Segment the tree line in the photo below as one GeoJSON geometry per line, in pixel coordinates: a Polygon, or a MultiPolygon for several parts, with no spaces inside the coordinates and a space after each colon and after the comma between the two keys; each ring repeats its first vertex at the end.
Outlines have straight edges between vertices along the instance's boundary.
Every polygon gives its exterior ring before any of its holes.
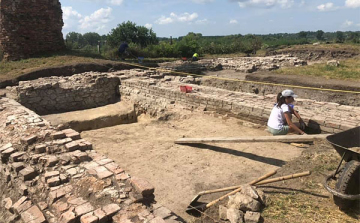
{"type": "Polygon", "coordinates": [[[201,55],[208,54],[223,54],[244,53],[248,55],[254,54],[261,49],[266,49],[277,48],[281,46],[286,46],[313,43],[319,41],[326,42],[347,43],[360,44],[360,32],[343,32],[339,31],[335,32],[326,32],[319,30],[314,32],[310,31],[302,31],[298,33],[282,33],[262,35],[256,35],[250,34],[246,35],[210,36],[204,36],[200,33],[195,33],[191,32],[184,36],[177,38],[159,38],[154,31],[143,26],[139,26],[129,20],[120,24],[107,35],[103,35],[93,32],[83,34],[71,32],[66,35],[66,44],[69,49],[73,49],[92,52],[96,52],[99,45],[104,56],[114,58],[121,43],[127,42],[132,55],[155,58],[158,57],[189,57],[196,52],[201,55]]]}

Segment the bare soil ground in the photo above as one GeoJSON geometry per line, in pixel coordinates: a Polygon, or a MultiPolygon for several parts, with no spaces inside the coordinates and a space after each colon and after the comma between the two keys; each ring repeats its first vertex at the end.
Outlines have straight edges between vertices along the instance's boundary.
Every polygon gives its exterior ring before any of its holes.
{"type": "Polygon", "coordinates": [[[136,116],[134,106],[126,101],[121,101],[116,103],[91,109],[75,111],[63,113],[46,115],[42,116],[45,120],[50,122],[52,126],[64,125],[78,131],[90,130],[95,129],[111,126],[122,124],[126,124],[136,122],[136,116]]]}
{"type": "MultiPolygon", "coordinates": [[[[105,128],[81,133],[82,137],[92,142],[97,152],[105,154],[113,159],[132,175],[146,179],[154,185],[156,200],[166,206],[189,222],[194,221],[193,217],[186,214],[185,210],[192,198],[200,191],[214,189],[246,183],[284,165],[289,161],[301,155],[302,149],[287,144],[275,143],[246,143],[242,144],[224,143],[209,145],[186,146],[174,144],[174,140],[183,137],[206,137],[225,136],[230,137],[241,136],[268,135],[263,128],[254,128],[243,126],[249,124],[236,119],[214,115],[205,115],[199,112],[193,112],[182,110],[181,115],[166,121],[157,121],[141,116],[138,123],[105,128]]],[[[204,197],[207,202],[221,195],[217,194],[212,196],[204,197]]]]}

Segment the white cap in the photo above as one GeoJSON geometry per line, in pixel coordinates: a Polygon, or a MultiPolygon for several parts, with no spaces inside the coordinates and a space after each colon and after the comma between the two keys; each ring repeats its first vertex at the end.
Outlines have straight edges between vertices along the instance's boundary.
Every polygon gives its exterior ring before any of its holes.
{"type": "Polygon", "coordinates": [[[287,89],[287,90],[282,91],[282,96],[285,97],[291,97],[295,98],[299,96],[295,95],[295,93],[291,90],[287,89]]]}

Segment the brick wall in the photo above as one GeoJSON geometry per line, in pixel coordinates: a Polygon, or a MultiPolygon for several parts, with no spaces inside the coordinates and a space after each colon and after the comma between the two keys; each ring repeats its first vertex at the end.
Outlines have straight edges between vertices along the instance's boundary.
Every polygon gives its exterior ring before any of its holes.
{"type": "Polygon", "coordinates": [[[22,58],[26,58],[36,53],[57,51],[65,48],[63,36],[61,31],[63,26],[62,13],[60,2],[56,0],[0,0],[0,45],[4,53],[4,59],[9,60],[17,60],[22,58]]]}
{"type": "Polygon", "coordinates": [[[140,222],[159,223],[165,223],[165,219],[169,219],[175,223],[183,221],[165,207],[158,203],[154,204],[154,187],[146,180],[131,176],[121,167],[112,160],[92,149],[92,144],[81,138],[79,133],[71,129],[56,129],[38,115],[13,100],[0,97],[0,186],[1,190],[0,215],[7,213],[7,218],[1,218],[6,222],[15,222],[34,223],[57,222],[69,223],[92,222],[105,222],[114,223],[129,222],[136,217],[140,222]]]}
{"type": "Polygon", "coordinates": [[[90,72],[88,73],[79,74],[69,77],[57,77],[41,78],[36,80],[20,82],[18,87],[9,87],[12,97],[17,101],[26,107],[42,115],[46,114],[71,111],[80,110],[102,106],[119,101],[119,93],[118,86],[120,82],[118,77],[111,75],[90,72]]]}
{"type": "MultiPolygon", "coordinates": [[[[215,111],[266,125],[268,119],[270,115],[275,99],[276,95],[259,96],[254,94],[235,92],[194,85],[189,85],[198,90],[187,94],[179,91],[179,86],[171,87],[157,86],[147,81],[126,80],[121,82],[120,91],[123,96],[127,96],[134,100],[150,107],[152,103],[156,106],[160,104],[164,104],[164,99],[169,103],[178,103],[189,107],[198,108],[215,111]]],[[[307,99],[297,99],[296,107],[300,112],[301,116],[311,129],[315,132],[320,131],[330,133],[334,133],[349,129],[360,125],[360,107],[347,106],[329,102],[319,102],[307,99]]]]}

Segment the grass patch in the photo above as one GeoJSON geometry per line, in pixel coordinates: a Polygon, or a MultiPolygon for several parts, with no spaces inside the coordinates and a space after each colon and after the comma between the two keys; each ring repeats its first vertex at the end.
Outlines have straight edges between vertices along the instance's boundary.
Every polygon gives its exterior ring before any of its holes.
{"type": "Polygon", "coordinates": [[[334,79],[353,80],[360,81],[360,59],[358,56],[357,58],[353,58],[340,61],[340,65],[338,67],[334,66],[330,66],[325,63],[312,64],[307,66],[282,68],[278,70],[273,71],[274,73],[288,75],[296,75],[311,76],[324,77],[330,79],[334,79]]]}
{"type": "Polygon", "coordinates": [[[267,205],[262,214],[266,222],[275,223],[285,223],[302,222],[307,223],[314,222],[324,222],[345,223],[356,222],[359,218],[359,212],[352,210],[345,212],[340,211],[333,201],[332,195],[325,190],[322,184],[325,178],[330,172],[334,172],[340,160],[339,155],[334,150],[322,150],[324,151],[312,153],[303,154],[302,160],[308,160],[303,164],[308,166],[312,173],[310,177],[305,178],[289,187],[294,189],[297,185],[297,190],[292,190],[278,191],[278,193],[268,193],[267,201],[267,205]]]}
{"type": "MultiPolygon", "coordinates": [[[[52,67],[57,66],[61,66],[79,63],[102,63],[106,62],[113,61],[101,56],[101,55],[88,52],[84,52],[75,50],[71,50],[53,54],[45,54],[35,57],[27,59],[23,59],[18,61],[0,61],[0,81],[7,80],[21,76],[21,75],[38,69],[52,67]]],[[[178,60],[178,58],[144,58],[143,63],[149,62],[150,63],[171,61],[178,60]]],[[[134,59],[127,59],[126,62],[131,63],[139,63],[139,61],[134,59]]]]}
{"type": "Polygon", "coordinates": [[[338,44],[335,43],[331,44],[323,44],[315,45],[311,44],[295,45],[288,47],[282,46],[281,49],[280,49],[276,51],[282,52],[280,51],[299,50],[338,50],[351,51],[360,53],[360,45],[358,44],[347,44],[349,43],[343,44],[338,44]]]}
{"type": "Polygon", "coordinates": [[[0,80],[5,80],[17,77],[27,72],[30,72],[37,69],[42,68],[56,66],[64,65],[83,62],[94,62],[101,61],[100,56],[99,58],[87,57],[80,55],[69,55],[63,54],[65,55],[56,55],[40,57],[25,59],[17,61],[0,61],[0,80]]]}

